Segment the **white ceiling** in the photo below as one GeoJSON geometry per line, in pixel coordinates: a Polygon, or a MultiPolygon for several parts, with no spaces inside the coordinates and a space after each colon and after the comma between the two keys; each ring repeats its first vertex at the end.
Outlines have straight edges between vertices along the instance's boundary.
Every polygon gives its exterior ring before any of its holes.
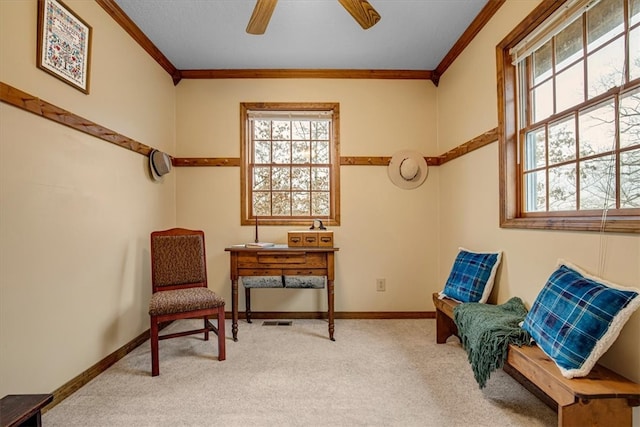
{"type": "Polygon", "coordinates": [[[487,0],[368,0],[383,18],[373,27],[364,31],[336,0],[279,0],[265,35],[249,35],[245,31],[256,0],[115,0],[118,5],[178,70],[257,69],[345,69],[368,70],[434,70],[487,2],[487,0]]]}

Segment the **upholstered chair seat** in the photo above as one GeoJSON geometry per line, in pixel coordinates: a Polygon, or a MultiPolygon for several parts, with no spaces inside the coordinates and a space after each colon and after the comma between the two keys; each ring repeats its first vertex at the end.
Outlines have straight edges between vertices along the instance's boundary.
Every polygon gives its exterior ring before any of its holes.
{"type": "Polygon", "coordinates": [[[201,310],[220,307],[225,305],[225,300],[207,288],[188,288],[186,289],[171,290],[156,293],[152,295],[149,305],[149,315],[160,315],[201,310]]]}

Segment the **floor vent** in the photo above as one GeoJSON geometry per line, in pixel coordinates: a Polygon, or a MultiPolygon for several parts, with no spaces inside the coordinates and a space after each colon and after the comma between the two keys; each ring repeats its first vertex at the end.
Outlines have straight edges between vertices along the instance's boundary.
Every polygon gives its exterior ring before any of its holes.
{"type": "Polygon", "coordinates": [[[290,326],[292,325],[292,321],[263,321],[263,326],[290,326]]]}

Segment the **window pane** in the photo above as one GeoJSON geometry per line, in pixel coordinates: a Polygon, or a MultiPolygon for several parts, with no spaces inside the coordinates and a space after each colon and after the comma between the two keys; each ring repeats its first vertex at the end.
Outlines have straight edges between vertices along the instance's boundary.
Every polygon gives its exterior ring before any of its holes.
{"type": "Polygon", "coordinates": [[[640,22],[640,0],[630,0],[630,25],[633,25],[639,22],[640,22]]]}
{"type": "Polygon", "coordinates": [[[297,190],[310,190],[310,182],[311,181],[310,174],[310,169],[307,167],[301,168],[303,167],[293,167],[291,171],[292,173],[292,189],[297,190]]]}
{"type": "Polygon", "coordinates": [[[288,190],[291,188],[290,181],[290,169],[287,167],[274,167],[272,170],[272,186],[274,190],[288,190]]]}
{"type": "Polygon", "coordinates": [[[590,156],[591,155],[608,151],[615,149],[615,117],[613,104],[604,104],[594,109],[582,112],[579,117],[579,149],[580,157],[590,156]]]}
{"type": "Polygon", "coordinates": [[[291,216],[291,205],[290,203],[291,193],[287,192],[273,192],[273,216],[291,216]]]}
{"type": "Polygon", "coordinates": [[[636,90],[626,94],[621,97],[620,104],[619,120],[620,122],[620,147],[623,148],[630,147],[634,145],[640,144],[640,89],[636,89],[636,90]]]}
{"type": "Polygon", "coordinates": [[[545,133],[545,129],[541,128],[527,133],[524,152],[524,160],[525,170],[529,170],[545,166],[546,162],[545,133]]]}
{"type": "Polygon", "coordinates": [[[270,190],[270,167],[255,167],[253,177],[253,190],[270,190]]]}
{"type": "Polygon", "coordinates": [[[640,78],[640,26],[630,32],[629,39],[629,68],[630,80],[640,78]]]}
{"type": "Polygon", "coordinates": [[[311,138],[314,139],[329,140],[329,121],[314,121],[312,124],[312,133],[311,138]]]}
{"type": "Polygon", "coordinates": [[[310,121],[292,121],[292,139],[297,140],[310,140],[310,121]]]}
{"type": "Polygon", "coordinates": [[[587,72],[588,76],[588,90],[589,98],[599,95],[614,87],[624,84],[624,62],[625,58],[624,43],[624,38],[620,38],[598,51],[588,57],[588,68],[587,72]]]}
{"type": "Polygon", "coordinates": [[[550,77],[552,72],[552,59],[551,40],[533,53],[533,83],[536,85],[541,82],[550,77]]]}
{"type": "Polygon", "coordinates": [[[523,128],[527,126],[532,118],[528,107],[528,94],[529,88],[527,76],[528,76],[528,70],[527,68],[528,60],[524,60],[517,64],[517,76],[516,80],[519,84],[515,85],[514,83],[514,89],[517,94],[517,110],[516,119],[520,128],[523,128]]]}
{"type": "Polygon", "coordinates": [[[319,217],[325,216],[329,215],[329,192],[314,192],[312,202],[312,216],[319,217]]]}
{"type": "Polygon", "coordinates": [[[556,63],[556,71],[563,69],[571,63],[582,57],[582,51],[583,47],[582,38],[582,19],[577,19],[555,37],[556,63]]]}
{"type": "Polygon", "coordinates": [[[266,192],[253,192],[253,216],[271,216],[270,197],[270,193],[266,192]]]}
{"type": "MultiPolygon", "coordinates": [[[[560,122],[555,123],[549,126],[549,164],[554,164],[575,159],[576,155],[575,122],[573,115],[571,117],[560,122]]],[[[553,182],[551,176],[549,181],[553,182]]]]}
{"type": "Polygon", "coordinates": [[[584,78],[583,61],[580,61],[573,66],[558,74],[556,78],[556,111],[559,112],[584,102],[584,78]]]}
{"type": "Polygon", "coordinates": [[[546,211],[546,180],[544,171],[537,171],[539,172],[528,173],[524,175],[525,195],[525,211],[529,212],[546,211]]]}
{"type": "Polygon", "coordinates": [[[622,0],[601,0],[591,9],[587,13],[587,33],[588,51],[590,52],[622,32],[624,25],[624,10],[622,0]]]}
{"type": "Polygon", "coordinates": [[[553,114],[553,92],[552,79],[533,90],[533,97],[532,101],[533,105],[533,122],[535,123],[548,117],[553,114]]]}
{"type": "Polygon", "coordinates": [[[288,141],[273,141],[273,163],[286,164],[291,163],[291,153],[290,149],[291,145],[288,141]]]}
{"type": "Polygon", "coordinates": [[[621,183],[620,194],[620,200],[621,208],[640,208],[640,149],[636,149],[628,152],[621,153],[620,178],[621,183]]]}
{"type": "Polygon", "coordinates": [[[614,157],[609,155],[581,162],[580,163],[580,209],[584,210],[614,208],[615,206],[615,162],[614,157]]]}
{"type": "Polygon", "coordinates": [[[312,162],[316,164],[327,164],[330,162],[329,153],[329,141],[314,141],[312,144],[313,149],[312,154],[312,162]]]}
{"type": "Polygon", "coordinates": [[[266,140],[270,139],[271,133],[271,122],[267,120],[256,120],[252,123],[254,123],[254,139],[261,140],[266,140]]]}
{"type": "Polygon", "coordinates": [[[577,206],[576,199],[576,169],[575,164],[570,164],[549,169],[549,211],[558,211],[575,210],[577,206]]]}
{"type": "Polygon", "coordinates": [[[292,143],[292,157],[293,155],[292,163],[304,164],[308,164],[310,161],[310,149],[309,147],[310,143],[305,141],[297,141],[292,143]]]}
{"type": "Polygon", "coordinates": [[[325,190],[325,191],[329,190],[330,185],[329,181],[330,177],[329,172],[329,168],[322,167],[312,168],[312,190],[325,190]]]}
{"type": "Polygon", "coordinates": [[[292,215],[297,216],[310,216],[311,211],[310,196],[309,192],[292,192],[292,215]]]}
{"type": "Polygon", "coordinates": [[[259,164],[266,164],[270,163],[271,155],[271,143],[268,141],[255,141],[254,158],[254,163],[259,164]]]}
{"type": "Polygon", "coordinates": [[[273,120],[272,123],[273,131],[272,129],[273,134],[272,139],[284,140],[283,139],[287,140],[291,139],[291,135],[290,122],[288,121],[277,121],[273,120]]]}

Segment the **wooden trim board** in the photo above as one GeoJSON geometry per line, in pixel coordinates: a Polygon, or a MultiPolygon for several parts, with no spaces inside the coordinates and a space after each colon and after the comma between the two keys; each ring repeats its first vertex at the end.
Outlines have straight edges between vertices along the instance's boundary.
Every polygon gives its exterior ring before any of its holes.
{"type": "Polygon", "coordinates": [[[61,108],[39,98],[22,91],[0,81],[0,101],[1,101],[42,117],[53,121],[119,146],[146,156],[152,151],[152,147],[146,145],[118,133],[89,120],[61,108]]]}
{"type": "MultiPolygon", "coordinates": [[[[0,101],[74,129],[146,156],[152,151],[153,147],[149,146],[125,136],[34,96],[22,91],[3,82],[0,82],[0,101]]],[[[498,137],[498,130],[494,128],[437,157],[424,157],[429,166],[439,166],[484,146],[496,141],[498,137]]],[[[214,157],[208,158],[177,158],[172,158],[172,165],[176,167],[211,167],[240,166],[240,158],[231,157],[221,158],[214,157]]],[[[387,166],[392,158],[387,156],[341,156],[340,161],[340,166],[387,166]]]]}

